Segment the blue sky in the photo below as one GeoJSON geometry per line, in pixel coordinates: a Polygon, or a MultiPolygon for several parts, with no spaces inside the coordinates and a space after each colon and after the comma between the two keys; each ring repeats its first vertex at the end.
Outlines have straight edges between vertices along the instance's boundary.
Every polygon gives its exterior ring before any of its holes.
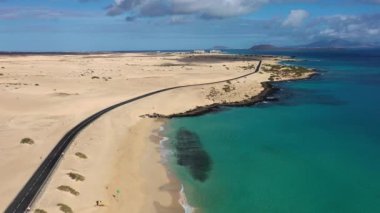
{"type": "Polygon", "coordinates": [[[283,46],[301,44],[327,38],[338,38],[369,43],[380,43],[380,0],[229,0],[0,0],[0,51],[86,51],[109,50],[148,50],[171,49],[189,49],[210,48],[217,45],[227,46],[231,48],[247,48],[255,44],[266,43],[283,46]]]}

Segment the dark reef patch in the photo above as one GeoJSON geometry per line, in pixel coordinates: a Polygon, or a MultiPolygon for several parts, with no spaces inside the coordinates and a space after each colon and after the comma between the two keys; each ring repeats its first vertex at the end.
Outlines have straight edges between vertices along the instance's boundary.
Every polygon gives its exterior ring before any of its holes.
{"type": "Polygon", "coordinates": [[[207,180],[209,171],[211,170],[211,166],[212,162],[210,157],[206,151],[204,151],[199,137],[196,133],[190,131],[184,128],[180,128],[176,134],[176,139],[175,143],[177,163],[182,166],[186,167],[189,171],[193,178],[199,181],[203,182],[207,180]]]}

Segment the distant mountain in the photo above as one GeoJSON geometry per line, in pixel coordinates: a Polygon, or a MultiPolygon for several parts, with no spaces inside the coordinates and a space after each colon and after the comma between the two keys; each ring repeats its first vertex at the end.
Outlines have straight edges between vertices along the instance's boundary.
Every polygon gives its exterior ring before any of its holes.
{"type": "Polygon", "coordinates": [[[278,47],[268,44],[262,44],[260,45],[256,45],[251,47],[250,49],[253,50],[268,50],[279,49],[278,47]]]}

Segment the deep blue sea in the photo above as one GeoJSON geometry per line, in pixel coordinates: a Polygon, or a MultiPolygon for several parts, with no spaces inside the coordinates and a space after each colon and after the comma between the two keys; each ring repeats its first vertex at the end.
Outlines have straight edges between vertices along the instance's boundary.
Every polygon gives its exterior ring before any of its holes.
{"type": "MultiPolygon", "coordinates": [[[[281,89],[275,95],[279,101],[258,104],[250,107],[226,108],[220,112],[196,117],[171,119],[165,132],[169,139],[168,147],[174,154],[169,157],[171,169],[182,183],[189,204],[204,213],[364,213],[376,213],[380,211],[380,50],[343,50],[321,51],[298,51],[262,52],[258,54],[269,54],[294,56],[301,61],[291,63],[317,69],[320,75],[310,80],[274,84],[281,89]]],[[[245,54],[254,54],[253,52],[237,50],[230,52],[245,54]]]]}

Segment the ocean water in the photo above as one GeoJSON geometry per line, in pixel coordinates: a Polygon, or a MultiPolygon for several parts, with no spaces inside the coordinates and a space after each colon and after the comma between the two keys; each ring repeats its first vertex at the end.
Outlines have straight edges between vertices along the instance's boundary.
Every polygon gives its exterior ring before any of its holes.
{"type": "MultiPolygon", "coordinates": [[[[182,183],[189,204],[203,213],[276,213],[373,213],[380,212],[380,50],[338,50],[336,51],[302,51],[264,52],[266,54],[290,55],[304,60],[291,63],[318,69],[320,75],[310,80],[274,84],[281,89],[275,95],[279,101],[258,104],[252,107],[226,108],[220,112],[196,117],[172,119],[165,131],[169,139],[166,144],[166,148],[172,150],[169,160],[170,167],[182,183]]],[[[248,51],[233,51],[244,54],[252,53],[248,51]]]]}

